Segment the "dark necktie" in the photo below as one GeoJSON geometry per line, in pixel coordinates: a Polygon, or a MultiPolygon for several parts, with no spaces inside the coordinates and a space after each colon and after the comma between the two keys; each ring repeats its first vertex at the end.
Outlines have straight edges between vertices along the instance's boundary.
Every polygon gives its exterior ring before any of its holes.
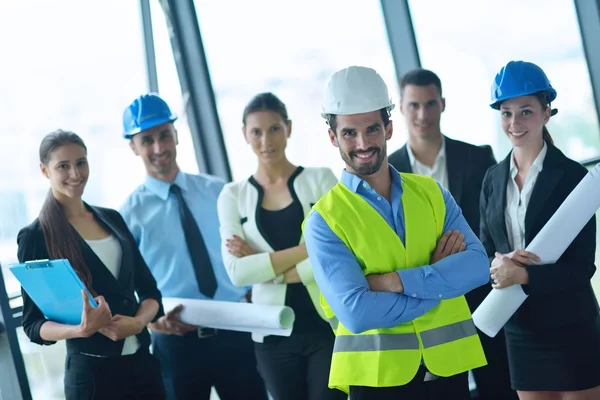
{"type": "Polygon", "coordinates": [[[179,211],[187,245],[198,283],[199,287],[201,293],[210,298],[214,297],[217,287],[217,283],[206,246],[197,224],[190,210],[184,200],[181,192],[181,188],[174,184],[170,188],[171,193],[175,195],[179,203],[179,211]]]}

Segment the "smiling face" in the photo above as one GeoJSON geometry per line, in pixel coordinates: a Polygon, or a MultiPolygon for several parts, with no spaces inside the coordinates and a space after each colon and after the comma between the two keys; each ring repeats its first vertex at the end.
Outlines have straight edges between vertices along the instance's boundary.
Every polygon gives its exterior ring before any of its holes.
{"type": "Polygon", "coordinates": [[[502,102],[500,109],[503,130],[511,142],[514,148],[525,147],[537,147],[542,141],[543,136],[542,131],[544,126],[549,120],[551,111],[549,107],[543,107],[539,99],[535,96],[524,96],[515,98],[502,102]]]}
{"type": "Polygon", "coordinates": [[[402,93],[401,111],[404,116],[410,136],[415,138],[426,139],[431,139],[441,134],[440,125],[441,115],[445,108],[445,99],[441,97],[440,91],[436,85],[432,84],[421,86],[409,84],[403,88],[402,93]]]}
{"type": "Polygon", "coordinates": [[[172,181],[176,176],[178,169],[176,161],[176,157],[177,133],[172,123],[165,123],[146,130],[135,135],[130,142],[130,146],[134,153],[142,158],[148,174],[157,179],[168,181],[172,181]]]}
{"type": "Polygon", "coordinates": [[[285,152],[287,145],[287,141],[291,133],[291,121],[285,121],[280,113],[272,111],[256,111],[247,115],[245,119],[245,125],[242,129],[246,142],[249,144],[261,163],[266,163],[270,164],[280,162],[285,159],[285,152]]]}
{"type": "Polygon", "coordinates": [[[380,110],[371,112],[351,115],[340,115],[336,116],[336,131],[329,129],[330,140],[334,146],[338,147],[342,158],[345,161],[347,170],[361,176],[371,175],[379,171],[383,162],[387,160],[387,141],[391,138],[393,130],[392,120],[385,126],[380,110]]]}
{"type": "Polygon", "coordinates": [[[42,173],[49,179],[54,196],[60,201],[62,199],[77,199],[82,197],[89,175],[89,166],[87,160],[87,151],[80,145],[71,143],[58,147],[51,152],[48,161],[40,165],[42,173]]]}

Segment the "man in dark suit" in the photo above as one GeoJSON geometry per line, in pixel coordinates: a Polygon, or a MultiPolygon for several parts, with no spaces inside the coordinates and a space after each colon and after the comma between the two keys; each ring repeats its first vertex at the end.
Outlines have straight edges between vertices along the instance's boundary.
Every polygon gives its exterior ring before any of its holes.
{"type": "MultiPolygon", "coordinates": [[[[448,189],[460,207],[466,220],[474,232],[478,235],[480,227],[479,200],[483,178],[488,168],[497,163],[490,145],[477,146],[451,139],[441,133],[440,124],[441,115],[445,108],[445,100],[442,96],[442,88],[440,79],[434,72],[423,69],[416,69],[407,73],[401,80],[401,111],[405,118],[409,134],[408,143],[389,156],[389,161],[399,172],[409,172],[431,176],[448,189]]],[[[518,399],[516,393],[511,389],[504,336],[502,332],[492,339],[482,333],[480,337],[487,357],[488,365],[473,371],[480,399],[518,399]]],[[[472,312],[476,309],[491,290],[491,285],[483,285],[467,294],[466,299],[472,312]]]]}

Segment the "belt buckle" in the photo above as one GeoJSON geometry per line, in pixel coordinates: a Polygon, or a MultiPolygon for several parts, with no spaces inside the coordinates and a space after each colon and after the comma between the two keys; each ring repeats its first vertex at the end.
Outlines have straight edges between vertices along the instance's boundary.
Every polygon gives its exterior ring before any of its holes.
{"type": "Polygon", "coordinates": [[[202,327],[198,327],[197,332],[198,334],[198,338],[206,338],[214,336],[218,333],[217,329],[211,328],[202,327]]]}

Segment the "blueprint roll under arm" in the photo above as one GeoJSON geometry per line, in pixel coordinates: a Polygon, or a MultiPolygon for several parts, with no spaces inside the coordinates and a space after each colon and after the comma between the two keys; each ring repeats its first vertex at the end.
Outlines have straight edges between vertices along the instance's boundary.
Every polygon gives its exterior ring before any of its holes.
{"type": "MultiPolygon", "coordinates": [[[[539,256],[542,261],[537,264],[548,264],[556,262],[598,210],[600,206],[600,164],[591,169],[564,201],[555,213],[526,248],[526,250],[539,256]]],[[[502,328],[528,297],[520,285],[515,285],[502,289],[493,289],[473,314],[474,323],[482,332],[491,337],[495,337],[502,328]]]]}
{"type": "Polygon", "coordinates": [[[178,298],[163,298],[162,302],[165,312],[170,311],[180,304],[184,305],[179,317],[181,322],[200,327],[247,332],[267,335],[290,336],[295,318],[294,312],[289,306],[275,305],[264,305],[249,303],[244,303],[178,298]]]}

